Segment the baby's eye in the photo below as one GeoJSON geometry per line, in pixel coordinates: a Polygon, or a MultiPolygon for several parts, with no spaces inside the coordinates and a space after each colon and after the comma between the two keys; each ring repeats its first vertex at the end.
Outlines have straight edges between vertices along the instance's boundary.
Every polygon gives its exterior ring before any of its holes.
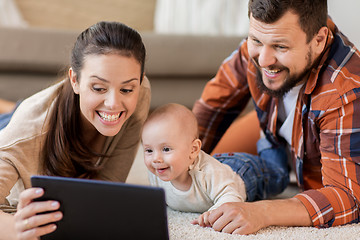
{"type": "Polygon", "coordinates": [[[145,153],[151,153],[154,152],[150,149],[145,149],[145,153]]]}
{"type": "Polygon", "coordinates": [[[165,152],[169,152],[171,149],[168,147],[164,147],[163,150],[165,152]]]}

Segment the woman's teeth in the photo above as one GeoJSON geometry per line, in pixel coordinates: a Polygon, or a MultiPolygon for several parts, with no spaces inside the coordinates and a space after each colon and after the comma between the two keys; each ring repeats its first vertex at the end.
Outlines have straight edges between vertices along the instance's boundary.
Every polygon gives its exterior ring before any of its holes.
{"type": "Polygon", "coordinates": [[[119,119],[120,115],[120,113],[112,115],[102,112],[98,112],[101,118],[106,121],[115,121],[119,119]]]}

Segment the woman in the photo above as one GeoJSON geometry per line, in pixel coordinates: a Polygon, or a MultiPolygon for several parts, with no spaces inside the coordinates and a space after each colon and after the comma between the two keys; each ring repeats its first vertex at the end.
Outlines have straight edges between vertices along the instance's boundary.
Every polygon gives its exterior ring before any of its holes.
{"type": "Polygon", "coordinates": [[[55,230],[57,226],[52,223],[60,220],[63,214],[59,211],[38,215],[36,214],[59,209],[59,203],[55,201],[37,202],[31,201],[43,194],[43,189],[31,188],[30,175],[39,174],[118,181],[125,181],[136,153],[139,141],[141,127],[149,112],[150,96],[150,88],[148,80],[144,76],[145,47],[139,34],[134,30],[120,23],[112,22],[100,22],[87,29],[79,35],[72,51],[71,62],[67,78],[23,101],[17,108],[8,125],[0,131],[0,202],[2,211],[0,211],[0,239],[36,239],[55,230]],[[9,214],[12,210],[17,204],[17,212],[13,215],[9,214]]]}

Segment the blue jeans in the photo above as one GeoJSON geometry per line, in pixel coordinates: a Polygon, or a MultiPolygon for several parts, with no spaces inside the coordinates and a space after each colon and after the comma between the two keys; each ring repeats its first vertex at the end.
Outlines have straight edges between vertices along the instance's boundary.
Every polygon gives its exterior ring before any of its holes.
{"type": "Polygon", "coordinates": [[[230,153],[216,154],[213,156],[221,162],[230,166],[243,180],[246,187],[247,201],[252,201],[264,199],[281,193],[287,186],[289,182],[289,170],[286,151],[284,147],[274,147],[266,138],[262,138],[257,143],[257,149],[258,155],[254,155],[246,153],[230,153]]]}
{"type": "Polygon", "coordinates": [[[13,111],[8,113],[2,114],[0,114],[0,130],[6,127],[10,121],[10,120],[14,113],[17,108],[21,102],[19,102],[21,101],[17,102],[16,106],[13,111]]]}

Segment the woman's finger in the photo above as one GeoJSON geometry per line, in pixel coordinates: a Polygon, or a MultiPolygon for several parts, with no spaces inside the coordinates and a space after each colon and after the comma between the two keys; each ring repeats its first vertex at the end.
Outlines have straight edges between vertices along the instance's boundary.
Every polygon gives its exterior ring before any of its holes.
{"type": "Polygon", "coordinates": [[[29,204],[35,199],[42,196],[44,194],[44,190],[41,188],[30,188],[21,192],[19,196],[19,203],[17,208],[18,210],[23,208],[29,204]]]}
{"type": "Polygon", "coordinates": [[[55,211],[57,212],[54,212],[43,214],[34,215],[34,216],[27,218],[19,222],[19,230],[24,231],[30,230],[30,229],[45,225],[51,223],[56,222],[62,219],[63,216],[61,212],[59,211],[55,211]]]}
{"type": "Polygon", "coordinates": [[[50,233],[56,230],[57,226],[54,224],[50,224],[48,225],[36,228],[33,228],[23,232],[18,233],[17,236],[18,239],[25,239],[38,240],[40,236],[42,236],[50,233]]]}
{"type": "Polygon", "coordinates": [[[35,215],[38,214],[50,211],[54,211],[59,209],[61,207],[60,206],[59,202],[51,200],[46,201],[32,202],[25,207],[19,211],[20,219],[25,219],[35,215]]]}

